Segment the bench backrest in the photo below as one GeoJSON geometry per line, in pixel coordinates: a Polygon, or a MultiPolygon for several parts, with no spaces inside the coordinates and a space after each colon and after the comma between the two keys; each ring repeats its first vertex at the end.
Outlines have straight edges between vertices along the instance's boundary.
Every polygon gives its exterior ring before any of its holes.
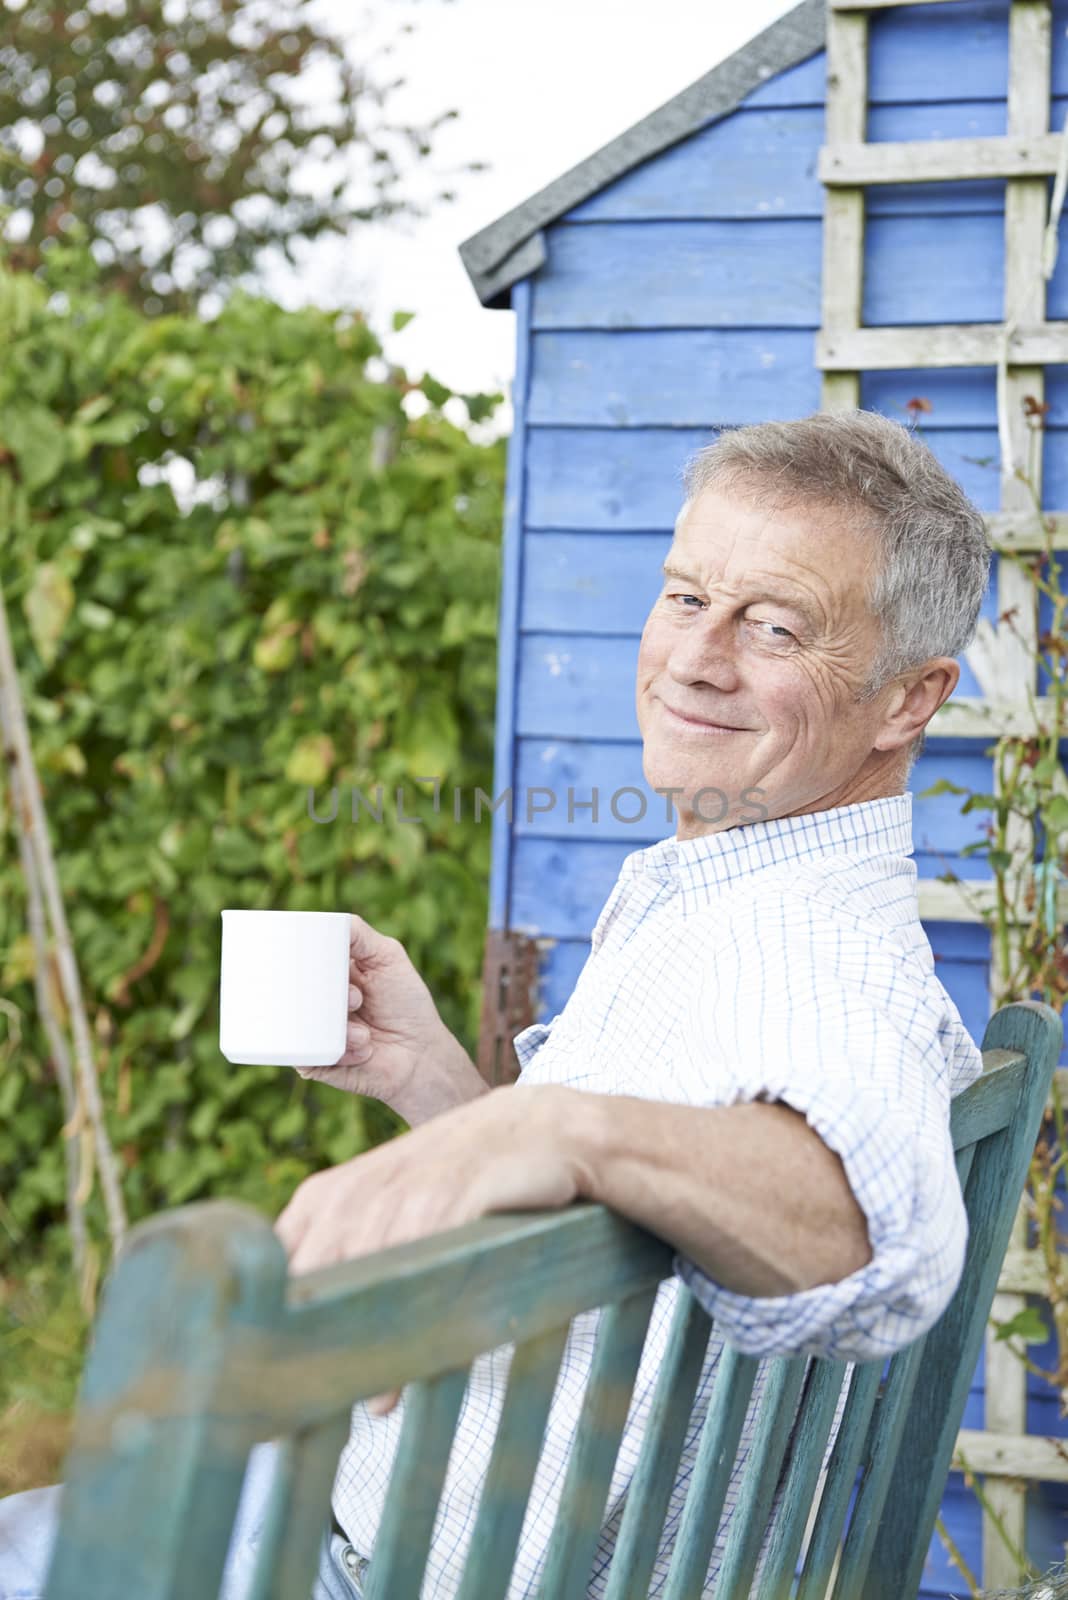
{"type": "MultiPolygon", "coordinates": [[[[581,1202],[562,1211],[494,1215],[461,1229],[287,1282],[285,1255],[268,1221],[247,1207],[215,1201],[166,1213],[137,1227],[106,1286],[82,1387],[45,1600],[209,1600],[217,1592],[251,1445],[282,1437],[255,1589],[259,1600],[305,1600],[311,1590],[336,1469],[354,1401],[406,1384],[403,1427],[368,1580],[369,1600],[417,1598],[469,1365],[483,1352],[514,1343],[515,1353],[461,1591],[462,1600],[505,1596],[568,1326],[577,1313],[601,1307],[592,1367],[540,1592],[557,1600],[584,1597],[651,1308],[660,1282],[671,1275],[672,1248],[602,1207],[581,1202]]],[[[999,1010],[985,1030],[983,1076],[953,1102],[952,1129],[971,1233],[959,1290],[937,1325],[890,1361],[854,1365],[796,1357],[773,1360],[715,1594],[787,1597],[804,1553],[796,1600],[867,1600],[911,1600],[915,1597],[1005,1250],[1061,1047],[1063,1026],[1051,1007],[1022,1002],[999,1010]],[[839,1392],[849,1377],[848,1396],[814,1518],[810,1518],[839,1392]],[[783,1493],[756,1590],[751,1587],[776,1484],[783,1493]]],[[[645,1596],[712,1323],[682,1285],[610,1571],[607,1600],[645,1596]]],[[[701,1593],[759,1360],[724,1347],[674,1548],[668,1595],[701,1593]]]]}

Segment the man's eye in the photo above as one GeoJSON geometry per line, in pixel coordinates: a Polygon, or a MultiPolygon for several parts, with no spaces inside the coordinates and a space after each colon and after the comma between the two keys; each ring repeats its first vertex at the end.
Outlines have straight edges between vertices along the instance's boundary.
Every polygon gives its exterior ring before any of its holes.
{"type": "MultiPolygon", "coordinates": [[[[773,623],[765,619],[748,618],[745,620],[756,623],[760,627],[772,629],[777,636],[796,642],[796,636],[787,628],[783,625],[773,623]]],[[[668,595],[669,600],[685,602],[692,601],[699,607],[704,605],[704,601],[699,597],[691,594],[679,593],[672,593],[668,595]]],[[[689,609],[692,607],[683,607],[689,609]]]]}

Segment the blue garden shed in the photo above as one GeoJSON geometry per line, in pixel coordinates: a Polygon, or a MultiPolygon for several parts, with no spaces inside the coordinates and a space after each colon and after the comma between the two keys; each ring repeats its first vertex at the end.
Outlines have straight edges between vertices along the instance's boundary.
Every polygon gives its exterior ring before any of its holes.
{"type": "MultiPolygon", "coordinates": [[[[1023,464],[1048,511],[1068,509],[1068,253],[1061,251],[1047,280],[1068,162],[1068,0],[808,0],[645,119],[466,242],[460,252],[482,303],[516,312],[517,344],[505,527],[495,797],[511,789],[514,804],[495,811],[485,1030],[500,1055],[534,985],[536,1016],[560,1012],[587,956],[591,930],[627,853],[674,833],[663,799],[645,788],[633,693],[638,641],[681,502],[680,467],[720,428],[856,404],[917,425],[941,461],[989,517],[1000,552],[1039,550],[1033,502],[1009,469],[1023,464]],[[634,795],[612,812],[606,798],[624,788],[645,792],[644,815],[634,795]]],[[[940,779],[981,794],[992,790],[991,736],[1021,726],[1034,691],[1040,720],[1050,682],[1027,650],[1052,615],[1006,552],[996,557],[984,614],[990,630],[963,662],[958,692],[936,717],[911,781],[922,913],[943,981],[977,1038],[991,1009],[989,933],[980,913],[944,875],[954,871],[981,901],[989,864],[965,848],[982,838],[986,812],[962,813],[960,793],[920,794],[940,779]],[[996,622],[1010,608],[1025,622],[1015,638],[996,622]]],[[[1055,1389],[992,1340],[976,1374],[961,1444],[1006,1532],[1041,1568],[1063,1557],[1068,1533],[1068,1466],[1055,1441],[1068,1435],[1055,1389]]],[[[1016,1563],[956,1471],[942,1505],[946,1528],[972,1572],[987,1586],[1016,1581],[1016,1563]]],[[[968,1586],[936,1536],[920,1593],[961,1596],[968,1586]]],[[[1004,1278],[994,1314],[1012,1315],[1031,1280],[1020,1266],[1004,1278]]],[[[1054,1341],[1027,1349],[1039,1367],[1056,1364],[1054,1341]]],[[[1056,516],[1053,545],[1068,548],[1068,517],[1056,516]]]]}

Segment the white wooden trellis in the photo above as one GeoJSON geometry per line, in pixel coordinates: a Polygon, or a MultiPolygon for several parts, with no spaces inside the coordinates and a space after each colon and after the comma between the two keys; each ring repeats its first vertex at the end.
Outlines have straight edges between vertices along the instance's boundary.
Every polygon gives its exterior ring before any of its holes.
{"type": "MultiPolygon", "coordinates": [[[[1046,363],[1068,363],[1068,322],[1046,322],[1046,280],[1053,263],[1046,232],[1058,219],[1048,216],[1047,179],[1059,173],[1061,194],[1068,135],[1050,133],[1051,0],[1012,0],[1009,13],[1008,125],[1004,137],[867,144],[869,13],[894,5],[923,5],[939,0],[827,0],[826,143],[820,154],[819,176],[825,187],[821,328],[816,347],[825,410],[858,407],[862,370],[996,366],[1002,471],[1001,512],[986,518],[995,547],[1004,553],[1042,551],[1047,543],[1029,492],[1011,468],[1023,467],[1041,500],[1041,451],[1033,451],[1023,405],[1026,395],[1043,404],[1046,363]],[[866,187],[872,184],[1005,179],[1005,310],[1002,324],[866,328],[861,325],[866,187]]],[[[955,697],[929,722],[928,737],[1040,732],[1050,724],[1050,703],[1033,697],[1038,616],[1035,587],[1014,561],[1002,559],[997,580],[997,615],[1015,608],[1015,635],[1004,626],[985,630],[968,656],[984,697],[955,697]]],[[[987,1336],[984,1430],[962,1430],[955,1460],[986,1476],[985,1495],[1016,1549],[1026,1550],[1026,1479],[1068,1481],[1068,1455],[1060,1441],[1026,1434],[1026,1369],[1005,1343],[994,1342],[992,1329],[987,1336]]],[[[1025,1292],[1042,1292],[1044,1272],[1037,1252],[1026,1251],[1026,1220],[1021,1206],[991,1314],[1000,1322],[1023,1308],[1025,1292]]],[[[981,918],[992,891],[972,893],[969,907],[955,884],[921,884],[919,906],[925,920],[973,921],[981,918]]],[[[1016,1565],[991,1519],[983,1514],[983,1585],[1009,1588],[1019,1580],[1016,1565]]],[[[1029,828],[1022,822],[1008,836],[1015,870],[1033,860],[1029,828]]],[[[1052,514],[1054,549],[1068,549],[1068,512],[1052,514]]],[[[1068,922],[1068,895],[1061,889],[1059,912],[1068,922]]]]}

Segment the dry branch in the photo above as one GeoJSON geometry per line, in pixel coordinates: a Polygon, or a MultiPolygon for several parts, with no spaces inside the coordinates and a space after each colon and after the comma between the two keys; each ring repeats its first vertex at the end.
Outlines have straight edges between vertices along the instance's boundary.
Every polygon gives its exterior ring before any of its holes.
{"type": "MultiPolygon", "coordinates": [[[[0,586],[0,700],[2,704],[6,760],[12,774],[15,823],[36,875],[55,944],[55,960],[73,1037],[78,1093],[84,1104],[92,1134],[92,1149],[100,1176],[113,1254],[118,1252],[126,1235],[127,1221],[116,1161],[108,1136],[81,985],[50,842],[41,793],[27,727],[2,590],[0,586]]],[[[38,950],[38,967],[47,975],[48,951],[38,950]]]]}

